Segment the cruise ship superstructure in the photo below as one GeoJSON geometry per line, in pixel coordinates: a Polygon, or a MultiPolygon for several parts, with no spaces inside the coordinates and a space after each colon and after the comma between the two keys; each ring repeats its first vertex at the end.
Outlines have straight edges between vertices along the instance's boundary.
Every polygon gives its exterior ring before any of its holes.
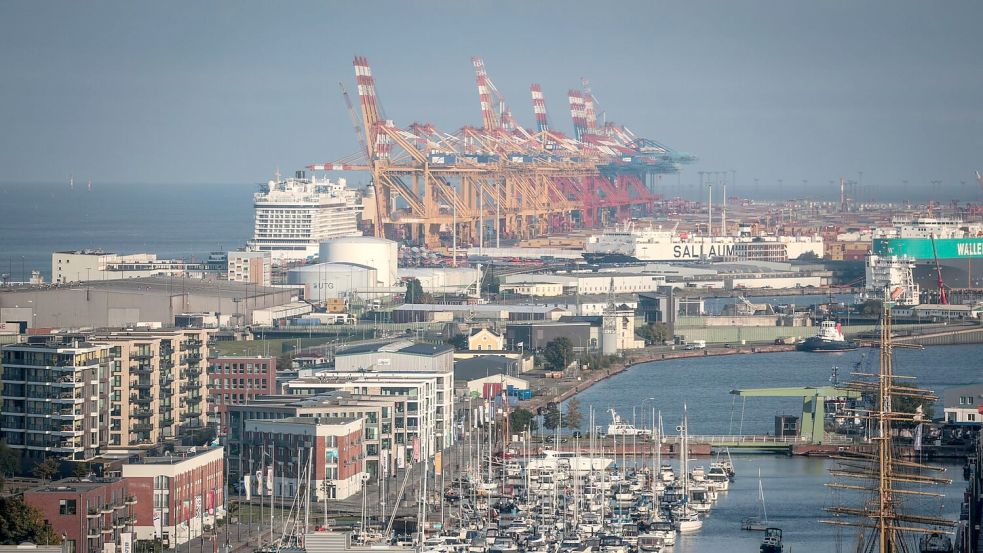
{"type": "Polygon", "coordinates": [[[358,191],[348,188],[345,179],[334,180],[320,179],[313,175],[309,177],[302,171],[298,171],[293,178],[278,178],[260,186],[260,191],[254,194],[255,221],[253,238],[248,245],[252,251],[270,251],[274,263],[307,260],[317,256],[321,242],[332,238],[361,235],[358,226],[358,219],[362,209],[361,197],[358,191]]]}
{"type": "Polygon", "coordinates": [[[592,262],[706,261],[767,261],[782,262],[810,253],[821,259],[824,254],[824,244],[821,236],[798,236],[754,235],[748,226],[741,226],[737,236],[706,236],[690,235],[673,230],[664,230],[660,227],[648,229],[627,227],[610,230],[589,237],[585,246],[584,258],[592,262]]]}

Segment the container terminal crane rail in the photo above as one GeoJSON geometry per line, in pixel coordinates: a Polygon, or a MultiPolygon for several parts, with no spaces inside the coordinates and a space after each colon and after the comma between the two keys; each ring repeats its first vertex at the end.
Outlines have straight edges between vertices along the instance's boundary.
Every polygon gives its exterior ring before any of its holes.
{"type": "Polygon", "coordinates": [[[483,245],[486,239],[518,239],[544,235],[577,227],[591,228],[647,214],[659,196],[652,190],[659,175],[679,172],[680,165],[696,161],[693,156],[675,151],[655,141],[639,137],[618,123],[597,121],[598,104],[585,79],[581,89],[567,93],[575,134],[571,137],[551,128],[540,84],[530,86],[536,129],[527,129],[517,122],[501,93],[490,79],[480,58],[473,58],[483,127],[466,126],[453,133],[442,132],[429,123],[414,123],[404,129],[383,117],[372,71],[365,57],[354,58],[354,69],[361,115],[360,119],[342,87],[362,151],[334,162],[309,165],[308,169],[320,171],[369,171],[372,185],[365,203],[364,220],[371,221],[374,235],[434,247],[462,244],[483,245]]]}

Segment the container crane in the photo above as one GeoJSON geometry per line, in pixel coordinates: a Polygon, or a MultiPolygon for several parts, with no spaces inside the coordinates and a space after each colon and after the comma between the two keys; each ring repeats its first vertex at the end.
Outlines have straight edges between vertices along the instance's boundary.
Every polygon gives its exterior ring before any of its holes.
{"type": "Polygon", "coordinates": [[[935,237],[933,232],[930,236],[932,247],[934,260],[937,272],[937,283],[939,291],[939,303],[943,305],[948,305],[948,300],[943,279],[941,268],[938,258],[935,237]]]}

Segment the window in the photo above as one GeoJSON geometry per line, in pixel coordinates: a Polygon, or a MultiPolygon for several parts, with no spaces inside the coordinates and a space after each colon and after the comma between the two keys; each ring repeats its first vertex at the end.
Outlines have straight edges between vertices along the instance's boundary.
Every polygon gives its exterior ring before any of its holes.
{"type": "Polygon", "coordinates": [[[64,550],[63,548],[64,553],[76,553],[77,549],[75,540],[67,540],[64,544],[64,550]]]}
{"type": "Polygon", "coordinates": [[[59,515],[76,515],[76,500],[72,499],[63,499],[59,501],[59,515]]]}
{"type": "Polygon", "coordinates": [[[971,422],[975,422],[976,420],[976,414],[972,413],[968,414],[967,415],[967,420],[971,422]]]}

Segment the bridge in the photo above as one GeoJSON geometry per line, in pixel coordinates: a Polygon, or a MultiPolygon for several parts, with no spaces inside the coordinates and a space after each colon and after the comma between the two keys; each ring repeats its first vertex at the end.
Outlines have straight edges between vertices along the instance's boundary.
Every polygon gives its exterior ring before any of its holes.
{"type": "Polygon", "coordinates": [[[808,444],[825,444],[830,443],[826,438],[824,429],[825,415],[825,400],[832,398],[858,398],[862,395],[857,391],[840,389],[833,386],[822,386],[818,387],[792,387],[758,388],[731,390],[731,394],[743,397],[802,397],[803,405],[799,428],[799,436],[792,438],[797,442],[808,444]]]}

